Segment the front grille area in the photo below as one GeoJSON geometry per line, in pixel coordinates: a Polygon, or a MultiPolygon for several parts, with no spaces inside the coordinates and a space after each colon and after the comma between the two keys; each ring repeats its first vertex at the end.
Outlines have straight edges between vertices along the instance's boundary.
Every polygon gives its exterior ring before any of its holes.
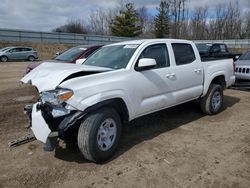
{"type": "Polygon", "coordinates": [[[240,73],[244,73],[249,74],[250,70],[250,68],[240,68],[236,67],[235,72],[240,73]]]}

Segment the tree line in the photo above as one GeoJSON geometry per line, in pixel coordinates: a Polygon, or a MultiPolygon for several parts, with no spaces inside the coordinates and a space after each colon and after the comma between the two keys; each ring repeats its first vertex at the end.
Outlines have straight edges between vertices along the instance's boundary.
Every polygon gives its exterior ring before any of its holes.
{"type": "Polygon", "coordinates": [[[178,38],[195,40],[204,39],[212,40],[219,39],[241,39],[250,38],[250,11],[246,12],[243,14],[241,13],[238,1],[229,1],[225,4],[219,4],[212,12],[208,6],[198,6],[193,9],[188,9],[188,0],[161,0],[158,7],[156,7],[156,15],[151,15],[146,6],[135,8],[135,5],[131,2],[120,2],[116,8],[107,10],[98,9],[90,14],[88,20],[84,20],[78,19],[69,21],[64,25],[54,29],[53,32],[79,33],[84,34],[109,35],[127,37],[159,38],[178,38]]]}

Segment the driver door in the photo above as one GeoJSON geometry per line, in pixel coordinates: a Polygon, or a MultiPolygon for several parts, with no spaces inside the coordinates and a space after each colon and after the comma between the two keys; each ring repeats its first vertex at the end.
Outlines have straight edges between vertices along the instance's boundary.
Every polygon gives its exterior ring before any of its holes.
{"type": "MultiPolygon", "coordinates": [[[[173,84],[168,83],[172,81],[167,78],[171,68],[170,65],[169,55],[167,47],[165,43],[157,44],[151,45],[145,48],[141,54],[137,62],[142,58],[148,58],[155,59],[157,64],[156,66],[147,70],[136,71],[134,77],[131,78],[135,86],[134,91],[134,97],[136,97],[135,103],[137,104],[135,115],[136,117],[156,111],[167,107],[175,103],[175,99],[174,95],[170,92],[172,91],[171,85],[173,84]]],[[[134,66],[137,67],[137,65],[134,66]]]]}

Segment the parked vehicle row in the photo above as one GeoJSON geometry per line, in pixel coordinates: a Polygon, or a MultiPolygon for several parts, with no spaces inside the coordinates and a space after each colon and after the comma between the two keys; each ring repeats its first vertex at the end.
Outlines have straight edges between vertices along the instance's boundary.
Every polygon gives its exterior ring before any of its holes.
{"type": "Polygon", "coordinates": [[[25,74],[29,73],[29,72],[41,64],[46,62],[47,63],[76,63],[76,60],[82,58],[86,58],[90,55],[95,51],[101,47],[103,45],[81,45],[69,49],[61,53],[57,52],[56,56],[51,60],[48,60],[36,62],[29,64],[26,69],[25,74]]]}
{"type": "Polygon", "coordinates": [[[193,42],[185,40],[167,39],[150,39],[148,40],[139,40],[116,43],[104,46],[84,60],[82,65],[77,65],[62,63],[43,63],[21,79],[22,82],[34,85],[38,90],[40,98],[36,103],[25,108],[31,120],[30,126],[36,138],[45,144],[45,150],[53,150],[56,146],[58,138],[67,141],[77,140],[78,146],[84,157],[89,160],[99,162],[109,159],[114,153],[118,146],[122,127],[125,123],[142,116],[193,100],[198,100],[202,111],[207,114],[212,115],[220,112],[223,104],[223,90],[232,85],[235,81],[233,59],[202,61],[196,46],[193,42]]]}
{"type": "Polygon", "coordinates": [[[8,47],[0,49],[0,58],[1,62],[6,62],[10,60],[22,60],[35,61],[33,60],[38,59],[38,54],[36,50],[34,48],[30,47],[25,47],[19,46],[21,47],[8,47]]]}

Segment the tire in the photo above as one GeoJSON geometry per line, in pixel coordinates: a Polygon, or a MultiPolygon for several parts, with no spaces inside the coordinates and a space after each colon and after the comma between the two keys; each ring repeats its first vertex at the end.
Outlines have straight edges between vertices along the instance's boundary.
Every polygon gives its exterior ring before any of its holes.
{"type": "Polygon", "coordinates": [[[6,56],[1,56],[0,58],[1,62],[7,62],[8,61],[8,57],[6,56]]]}
{"type": "Polygon", "coordinates": [[[200,104],[201,110],[205,113],[209,115],[217,114],[217,113],[221,111],[223,104],[223,90],[221,86],[217,84],[211,84],[206,95],[201,99],[200,104]]]}
{"type": "Polygon", "coordinates": [[[87,118],[83,120],[81,124],[78,132],[78,136],[77,140],[79,149],[86,159],[99,163],[103,162],[109,159],[114,153],[118,146],[119,140],[121,133],[121,128],[122,126],[119,114],[113,109],[109,108],[103,108],[87,116],[87,118]],[[106,130],[105,126],[110,128],[106,130]]]}
{"type": "Polygon", "coordinates": [[[33,56],[29,56],[28,59],[28,61],[34,61],[35,59],[35,57],[33,56]]]}

